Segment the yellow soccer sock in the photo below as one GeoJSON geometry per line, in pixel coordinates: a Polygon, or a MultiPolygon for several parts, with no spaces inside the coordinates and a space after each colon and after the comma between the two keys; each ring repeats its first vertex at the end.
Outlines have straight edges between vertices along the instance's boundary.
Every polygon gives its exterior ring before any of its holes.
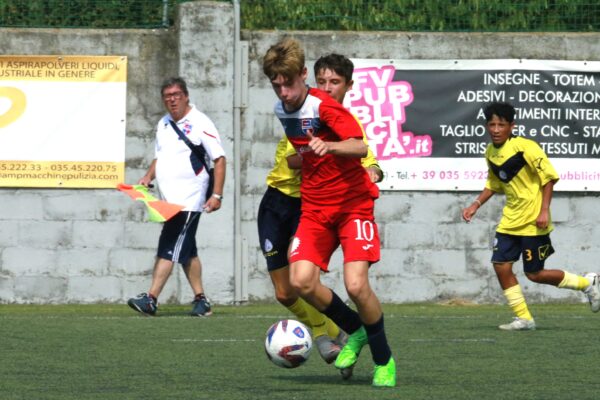
{"type": "Polygon", "coordinates": [[[339,333],[339,327],[335,323],[322,313],[309,304],[308,303],[306,308],[309,320],[311,321],[313,328],[313,333],[314,337],[318,337],[323,335],[327,335],[332,338],[336,338],[339,333]]]}
{"type": "Polygon", "coordinates": [[[339,328],[328,318],[323,314],[317,310],[311,305],[301,298],[299,298],[296,302],[287,308],[303,323],[311,328],[314,337],[318,337],[326,334],[335,338],[339,332],[339,328]],[[333,337],[330,332],[332,331],[331,324],[334,327],[333,331],[338,330],[333,337]]]}
{"type": "Polygon", "coordinates": [[[564,276],[563,280],[559,283],[558,288],[564,288],[576,290],[583,290],[587,288],[590,284],[589,280],[585,277],[568,272],[564,270],[564,276]]]}
{"type": "Polygon", "coordinates": [[[326,318],[326,325],[327,335],[330,337],[334,339],[339,335],[340,331],[340,329],[337,324],[335,324],[332,320],[327,317],[326,318]]]}
{"type": "Polygon", "coordinates": [[[310,305],[303,300],[302,298],[298,298],[292,305],[285,307],[290,311],[297,317],[299,321],[303,323],[312,329],[312,325],[310,322],[306,308],[310,305]]]}
{"type": "Polygon", "coordinates": [[[503,292],[508,302],[508,304],[516,315],[516,316],[520,318],[529,320],[533,320],[533,318],[529,311],[521,288],[519,284],[514,286],[507,289],[503,292]]]}

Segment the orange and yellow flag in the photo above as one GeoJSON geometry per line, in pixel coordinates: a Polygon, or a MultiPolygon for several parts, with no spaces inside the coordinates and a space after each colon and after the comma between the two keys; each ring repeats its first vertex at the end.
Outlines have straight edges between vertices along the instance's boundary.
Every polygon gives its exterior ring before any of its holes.
{"type": "Polygon", "coordinates": [[[133,199],[143,202],[147,207],[149,221],[156,222],[163,222],[168,220],[184,208],[184,206],[179,205],[166,202],[166,201],[159,200],[149,193],[147,187],[143,185],[129,185],[121,183],[117,185],[117,189],[128,195],[133,199]]]}

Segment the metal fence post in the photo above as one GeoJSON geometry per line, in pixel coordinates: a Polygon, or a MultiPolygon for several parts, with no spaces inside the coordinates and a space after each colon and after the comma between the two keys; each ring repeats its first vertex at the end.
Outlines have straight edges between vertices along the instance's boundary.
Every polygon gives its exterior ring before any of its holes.
{"type": "Polygon", "coordinates": [[[168,27],[168,8],[169,10],[168,0],[163,0],[163,7],[162,26],[164,27],[168,27]]]}

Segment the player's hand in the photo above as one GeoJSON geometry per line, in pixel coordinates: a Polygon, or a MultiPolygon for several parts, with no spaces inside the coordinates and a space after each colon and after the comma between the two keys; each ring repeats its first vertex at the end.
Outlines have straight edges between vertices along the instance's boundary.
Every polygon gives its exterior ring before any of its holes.
{"type": "Polygon", "coordinates": [[[378,168],[374,167],[367,167],[366,170],[368,174],[371,181],[371,182],[376,183],[380,180],[380,171],[378,168]]]}
{"type": "Polygon", "coordinates": [[[149,187],[153,187],[153,185],[151,183],[152,179],[147,176],[143,176],[138,182],[138,184],[145,185],[143,186],[149,187]]]}
{"type": "Polygon", "coordinates": [[[548,227],[549,223],[549,214],[547,210],[542,210],[538,216],[536,220],[536,226],[541,229],[545,229],[548,227]]]}
{"type": "Polygon", "coordinates": [[[212,196],[207,199],[207,200],[203,206],[204,211],[208,213],[210,213],[216,211],[221,208],[221,200],[216,198],[212,196]]]}
{"type": "Polygon", "coordinates": [[[309,140],[308,146],[313,150],[313,152],[319,156],[323,156],[327,154],[330,150],[330,147],[328,143],[324,141],[317,137],[314,137],[311,132],[307,132],[307,136],[309,140]]]}
{"type": "Polygon", "coordinates": [[[478,209],[478,204],[474,204],[462,210],[462,218],[463,218],[465,222],[470,223],[472,219],[472,218],[476,213],[478,209]]]}

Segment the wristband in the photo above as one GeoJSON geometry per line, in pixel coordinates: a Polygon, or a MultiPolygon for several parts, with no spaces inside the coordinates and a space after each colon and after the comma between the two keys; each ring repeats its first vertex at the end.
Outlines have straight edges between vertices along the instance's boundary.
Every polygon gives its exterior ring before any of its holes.
{"type": "Polygon", "coordinates": [[[475,199],[474,202],[478,204],[479,207],[483,206],[482,205],[481,201],[480,201],[477,199],[475,199]]]}
{"type": "Polygon", "coordinates": [[[223,196],[219,194],[213,193],[211,197],[213,197],[219,200],[220,202],[223,198],[223,196]]]}

